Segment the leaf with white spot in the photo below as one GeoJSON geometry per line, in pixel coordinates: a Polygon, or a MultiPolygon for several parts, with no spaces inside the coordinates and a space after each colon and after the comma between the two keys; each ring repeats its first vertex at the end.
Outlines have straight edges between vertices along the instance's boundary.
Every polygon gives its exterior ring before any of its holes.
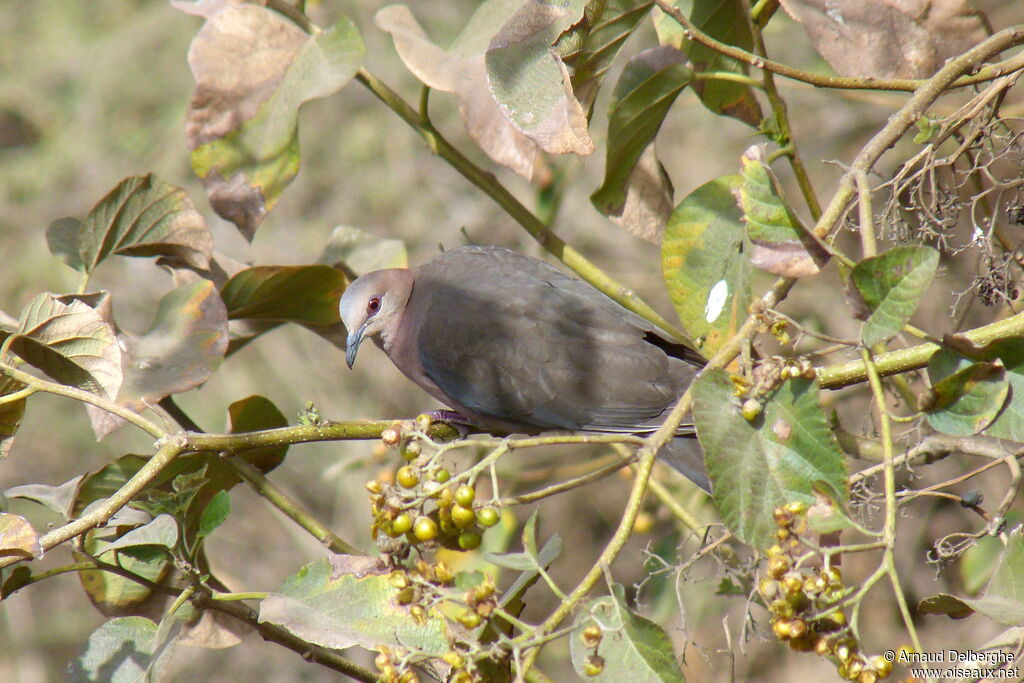
{"type": "Polygon", "coordinates": [[[694,191],[677,206],[668,222],[662,245],[662,270],[668,292],[686,332],[704,354],[710,356],[732,336],[745,319],[752,298],[751,287],[752,268],[747,257],[750,247],[733,193],[741,181],[739,176],[725,176],[709,182],[694,191]]]}
{"type": "Polygon", "coordinates": [[[709,291],[705,308],[705,321],[712,325],[720,316],[725,309],[725,305],[729,296],[729,288],[727,280],[723,279],[717,282],[709,291]]]}

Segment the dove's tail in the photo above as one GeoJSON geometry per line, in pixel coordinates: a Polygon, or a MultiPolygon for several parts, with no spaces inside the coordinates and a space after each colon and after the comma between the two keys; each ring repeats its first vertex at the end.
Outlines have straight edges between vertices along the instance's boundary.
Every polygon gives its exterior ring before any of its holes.
{"type": "Polygon", "coordinates": [[[711,493],[711,486],[705,468],[703,451],[695,436],[677,437],[665,444],[657,454],[660,458],[707,492],[711,493]]]}

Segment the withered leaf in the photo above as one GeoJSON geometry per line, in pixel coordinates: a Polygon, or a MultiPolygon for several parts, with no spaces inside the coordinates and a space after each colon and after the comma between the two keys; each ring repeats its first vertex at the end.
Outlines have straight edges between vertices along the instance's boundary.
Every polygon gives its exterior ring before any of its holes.
{"type": "MultiPolygon", "coordinates": [[[[304,102],[332,94],[348,83],[359,67],[363,53],[362,39],[351,21],[343,17],[331,28],[311,36],[274,11],[255,5],[229,5],[212,14],[193,41],[189,53],[189,64],[198,85],[188,108],[186,129],[193,169],[203,181],[213,208],[223,217],[233,222],[248,239],[298,172],[300,162],[297,132],[297,112],[304,102]]],[[[201,12],[214,12],[217,7],[204,7],[201,12]]]]}
{"type": "Polygon", "coordinates": [[[804,277],[816,274],[829,259],[829,252],[802,224],[787,202],[778,180],[768,166],[763,143],[746,149],[741,159],[741,173],[743,181],[737,189],[737,199],[747,225],[747,232],[753,246],[751,260],[753,266],[772,273],[788,277],[804,277]]]}
{"type": "Polygon", "coordinates": [[[461,117],[470,136],[492,160],[533,181],[545,183],[549,172],[539,152],[588,154],[594,150],[583,109],[573,94],[567,70],[550,48],[560,33],[582,15],[582,2],[572,0],[568,9],[541,1],[491,0],[482,4],[448,51],[433,43],[405,5],[391,5],[379,11],[374,19],[378,27],[392,35],[397,52],[411,72],[430,88],[456,94],[461,117]]]}
{"type": "Polygon", "coordinates": [[[93,308],[79,298],[66,298],[66,303],[48,292],[35,297],[22,313],[19,328],[10,343],[11,351],[62,384],[78,387],[109,398],[115,397],[123,379],[121,368],[121,352],[112,326],[93,308]]]}
{"type": "Polygon", "coordinates": [[[814,47],[840,75],[851,77],[896,78],[926,78],[936,72],[948,58],[961,54],[988,36],[985,17],[964,0],[782,0],[782,4],[788,14],[803,25],[814,47]]]}

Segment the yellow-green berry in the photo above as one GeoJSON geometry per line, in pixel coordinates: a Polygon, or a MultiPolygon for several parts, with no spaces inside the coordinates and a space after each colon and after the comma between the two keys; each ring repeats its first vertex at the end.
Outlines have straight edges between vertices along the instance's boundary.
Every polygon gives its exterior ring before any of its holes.
{"type": "Polygon", "coordinates": [[[790,565],[790,559],[784,555],[776,555],[769,557],[767,569],[768,576],[774,579],[779,579],[788,572],[790,565]]]}
{"type": "Polygon", "coordinates": [[[741,415],[748,421],[753,421],[760,415],[762,406],[758,400],[753,398],[745,400],[741,408],[741,415]]]}
{"type": "Polygon", "coordinates": [[[417,539],[425,542],[434,540],[437,536],[438,530],[437,523],[429,517],[421,516],[415,522],[413,528],[413,532],[417,539]]]}
{"type": "Polygon", "coordinates": [[[419,482],[419,475],[416,469],[411,466],[407,465],[398,469],[396,473],[396,482],[404,488],[414,488],[419,482]]]}
{"type": "Polygon", "coordinates": [[[455,502],[464,507],[470,507],[475,499],[475,489],[471,486],[464,484],[457,488],[454,494],[454,498],[455,502]]]}
{"type": "Polygon", "coordinates": [[[392,520],[390,527],[389,535],[392,535],[396,537],[408,532],[413,526],[413,521],[410,515],[406,513],[401,513],[392,520]]]}
{"type": "Polygon", "coordinates": [[[458,618],[459,623],[464,627],[468,629],[473,629],[480,625],[482,620],[480,616],[476,611],[467,609],[460,614],[458,618]]]}
{"type": "Polygon", "coordinates": [[[476,512],[477,521],[482,527],[489,528],[497,524],[500,519],[500,514],[494,507],[485,507],[476,512]]]}
{"type": "Polygon", "coordinates": [[[461,533],[458,538],[458,544],[461,549],[466,550],[473,550],[479,547],[482,541],[482,537],[477,531],[468,530],[461,533]]]}
{"type": "Polygon", "coordinates": [[[460,529],[465,529],[471,526],[476,520],[476,514],[472,507],[465,507],[456,503],[450,510],[451,518],[454,524],[460,529]]]}
{"type": "Polygon", "coordinates": [[[581,634],[581,640],[586,647],[592,649],[597,647],[600,643],[603,636],[602,630],[597,625],[591,625],[584,629],[581,634]]]}

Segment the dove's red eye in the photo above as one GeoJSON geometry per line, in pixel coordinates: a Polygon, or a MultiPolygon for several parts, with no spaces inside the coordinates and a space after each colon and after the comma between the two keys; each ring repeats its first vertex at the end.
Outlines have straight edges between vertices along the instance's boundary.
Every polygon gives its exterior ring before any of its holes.
{"type": "Polygon", "coordinates": [[[380,310],[381,302],[381,297],[373,297],[368,301],[367,308],[367,316],[369,317],[374,315],[380,310]]]}

